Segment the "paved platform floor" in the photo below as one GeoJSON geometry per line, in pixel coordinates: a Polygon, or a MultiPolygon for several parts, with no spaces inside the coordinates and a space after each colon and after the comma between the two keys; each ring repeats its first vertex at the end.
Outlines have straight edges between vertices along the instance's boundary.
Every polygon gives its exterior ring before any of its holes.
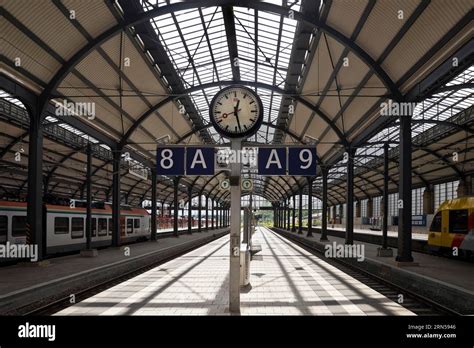
{"type": "MultiPolygon", "coordinates": [[[[308,252],[265,228],[258,228],[253,237],[254,243],[261,244],[262,250],[251,263],[251,289],[241,294],[241,315],[413,315],[413,313],[308,252]]],[[[228,315],[228,299],[229,237],[225,236],[206,245],[81,302],[56,314],[58,315],[228,315]]]]}
{"type": "Polygon", "coordinates": [[[53,258],[49,259],[49,263],[45,266],[31,266],[27,264],[18,264],[4,267],[0,267],[0,301],[2,296],[7,296],[16,291],[20,291],[50,281],[77,273],[89,270],[116,262],[121,261],[126,257],[133,257],[157,251],[183,243],[205,237],[222,230],[222,229],[190,234],[180,234],[179,237],[160,238],[156,243],[150,242],[132,243],[116,248],[111,247],[99,250],[99,256],[92,258],[82,257],[78,254],[53,258]],[[124,251],[124,247],[128,247],[130,251],[130,256],[125,256],[124,251]]]}
{"type": "MultiPolygon", "coordinates": [[[[419,264],[418,266],[404,268],[408,271],[412,272],[454,285],[474,293],[474,263],[440,256],[417,252],[412,252],[413,257],[415,262],[419,264]]],[[[395,258],[397,254],[397,248],[393,248],[393,257],[377,257],[377,250],[380,245],[357,241],[354,241],[354,244],[364,244],[365,257],[393,266],[396,266],[395,258]]],[[[328,235],[329,243],[344,244],[345,240],[342,238],[328,235]]],[[[321,234],[315,231],[311,240],[319,241],[321,234]]],[[[302,237],[307,239],[305,231],[302,237]]]]}

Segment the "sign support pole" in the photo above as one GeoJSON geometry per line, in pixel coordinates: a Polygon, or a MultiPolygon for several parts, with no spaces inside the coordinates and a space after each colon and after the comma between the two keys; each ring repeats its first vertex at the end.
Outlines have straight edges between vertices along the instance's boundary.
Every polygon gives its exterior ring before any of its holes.
{"type": "MultiPolygon", "coordinates": [[[[241,162],[231,163],[231,173],[230,177],[231,195],[231,214],[230,218],[231,222],[230,239],[230,258],[229,291],[229,311],[232,313],[240,313],[240,259],[241,225],[241,185],[240,181],[241,173],[241,162]]],[[[231,141],[231,149],[235,151],[241,151],[241,139],[235,139],[231,141]]]]}

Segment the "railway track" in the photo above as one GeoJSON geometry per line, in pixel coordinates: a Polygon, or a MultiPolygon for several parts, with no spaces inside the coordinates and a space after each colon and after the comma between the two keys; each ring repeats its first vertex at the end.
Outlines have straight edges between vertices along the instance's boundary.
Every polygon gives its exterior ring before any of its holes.
{"type": "Polygon", "coordinates": [[[417,294],[412,291],[405,289],[393,283],[375,275],[367,271],[341,259],[329,259],[324,256],[323,252],[304,242],[304,240],[289,238],[283,234],[277,231],[271,230],[283,238],[296,244],[312,254],[318,257],[371,288],[416,314],[422,316],[460,316],[461,314],[434,301],[423,296],[417,294]],[[403,299],[402,303],[399,302],[400,296],[398,295],[403,295],[403,299]]]}
{"type": "Polygon", "coordinates": [[[75,303],[70,303],[70,295],[61,297],[58,299],[53,300],[32,308],[28,308],[32,305],[28,305],[24,307],[18,308],[15,311],[17,315],[30,316],[47,316],[52,315],[66,308],[76,304],[99,293],[119,284],[125,281],[133,278],[145,272],[192,251],[199,248],[212,241],[222,238],[227,234],[221,236],[214,239],[205,241],[196,245],[191,246],[157,262],[153,262],[147,265],[110,279],[76,291],[71,291],[71,294],[74,294],[75,298],[75,303]]]}

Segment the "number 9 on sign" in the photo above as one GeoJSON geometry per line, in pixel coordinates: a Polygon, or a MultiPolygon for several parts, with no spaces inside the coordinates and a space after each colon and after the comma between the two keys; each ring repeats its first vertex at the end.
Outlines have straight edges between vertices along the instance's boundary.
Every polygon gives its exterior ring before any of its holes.
{"type": "Polygon", "coordinates": [[[296,147],[294,148],[289,148],[289,160],[288,173],[289,175],[312,176],[316,174],[316,149],[313,147],[296,147]]]}

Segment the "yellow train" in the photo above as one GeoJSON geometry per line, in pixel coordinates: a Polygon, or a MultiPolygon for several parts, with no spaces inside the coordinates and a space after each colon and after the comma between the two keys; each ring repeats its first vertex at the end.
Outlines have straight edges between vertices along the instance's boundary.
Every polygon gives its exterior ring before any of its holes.
{"type": "Polygon", "coordinates": [[[448,200],[442,203],[438,209],[432,221],[429,231],[428,244],[431,250],[440,251],[445,250],[451,252],[455,246],[462,254],[472,254],[474,250],[474,196],[469,196],[448,200]]]}

